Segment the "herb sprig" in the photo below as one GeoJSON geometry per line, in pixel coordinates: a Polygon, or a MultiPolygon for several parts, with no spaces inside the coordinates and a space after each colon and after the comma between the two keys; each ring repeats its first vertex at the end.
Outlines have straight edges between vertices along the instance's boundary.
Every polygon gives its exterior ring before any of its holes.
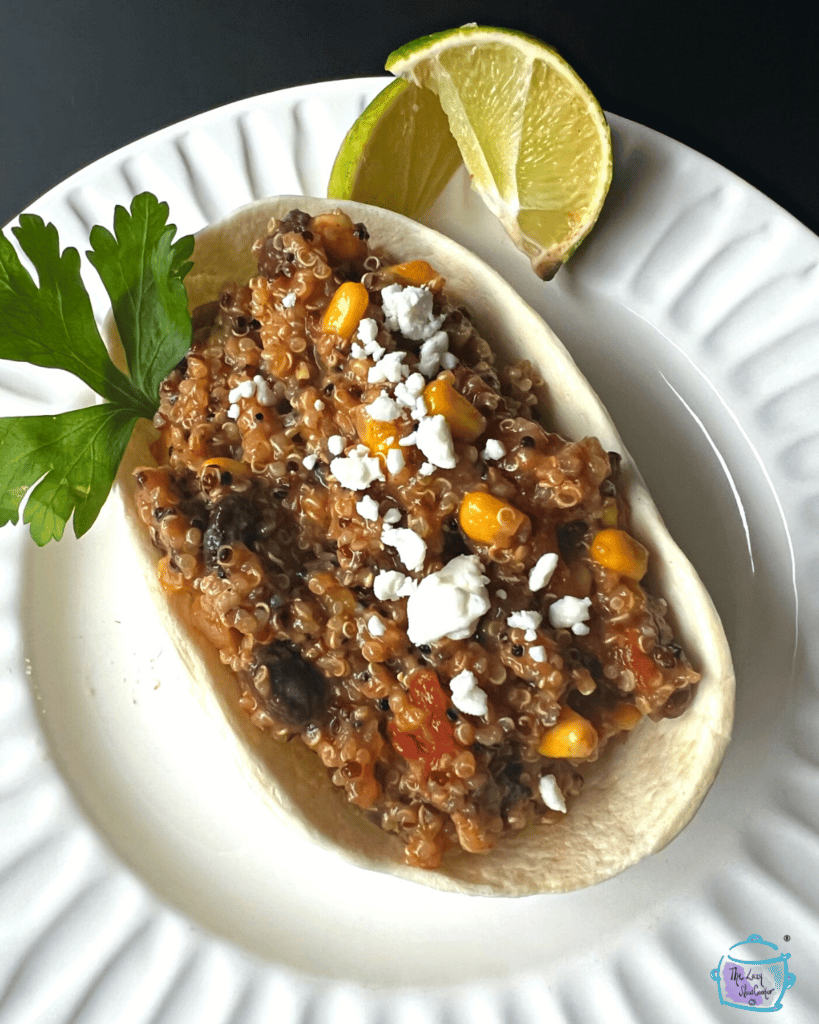
{"type": "Polygon", "coordinates": [[[91,229],[89,258],[108,292],[130,376],[116,368],[97,329],[90,300],[80,277],[80,256],[74,247],[60,253],[57,229],[34,214],[24,214],[12,232],[38,274],[39,286],[24,267],[10,241],[0,233],[0,358],[66,370],[79,378],[104,400],[102,404],[56,415],[0,418],[0,526],[18,522],[21,501],[32,487],[22,515],[37,545],[60,539],[72,514],[75,536],[80,537],[91,527],[107,498],[137,419],[152,418],[159,404],[158,385],[190,347],[192,331],[183,279],[192,267],[193,236],[174,241],[176,226],[167,223],[169,208],[148,191],[135,197],[130,208],[116,207],[113,234],[99,225],[91,229]]]}

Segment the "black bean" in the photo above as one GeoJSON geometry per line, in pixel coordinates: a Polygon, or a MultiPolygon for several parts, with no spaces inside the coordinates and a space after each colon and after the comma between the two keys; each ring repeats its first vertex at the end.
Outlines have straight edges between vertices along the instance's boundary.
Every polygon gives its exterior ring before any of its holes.
{"type": "Polygon", "coordinates": [[[516,657],[521,657],[524,653],[524,649],[522,645],[513,645],[511,649],[512,655],[516,657]]]}
{"type": "Polygon", "coordinates": [[[584,520],[575,520],[573,521],[559,524],[556,529],[557,540],[560,553],[565,561],[570,560],[577,552],[585,541],[589,528],[584,520]]]}
{"type": "Polygon", "coordinates": [[[257,674],[266,672],[268,685],[264,703],[271,716],[291,726],[303,728],[316,719],[326,710],[328,691],[326,680],[318,669],[284,644],[274,643],[261,649],[257,656],[255,669],[257,674]]]}
{"type": "Polygon", "coordinates": [[[226,546],[230,546],[237,542],[241,542],[251,549],[256,538],[257,526],[253,505],[246,495],[228,494],[211,511],[208,524],[204,534],[203,545],[205,563],[208,570],[212,572],[217,566],[221,549],[226,546]]]}
{"type": "Polygon", "coordinates": [[[524,435],[521,439],[520,443],[522,447],[530,448],[535,446],[535,442],[534,438],[528,435],[524,435]]]}

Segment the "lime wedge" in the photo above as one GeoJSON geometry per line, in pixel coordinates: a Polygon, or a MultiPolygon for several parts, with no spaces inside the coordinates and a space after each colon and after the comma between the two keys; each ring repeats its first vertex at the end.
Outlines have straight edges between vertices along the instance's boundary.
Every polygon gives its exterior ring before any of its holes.
{"type": "Polygon", "coordinates": [[[602,110],[588,87],[553,49],[537,39],[515,31],[471,25],[418,39],[391,53],[385,67],[394,74],[437,95],[474,186],[540,277],[548,280],[569,257],[596,222],[612,179],[611,133],[602,110]]]}
{"type": "Polygon", "coordinates": [[[459,149],[449,130],[448,121],[435,94],[398,78],[378,94],[355,122],[342,143],[330,175],[327,193],[329,198],[348,199],[390,209],[418,221],[432,204],[462,161],[459,149]]]}

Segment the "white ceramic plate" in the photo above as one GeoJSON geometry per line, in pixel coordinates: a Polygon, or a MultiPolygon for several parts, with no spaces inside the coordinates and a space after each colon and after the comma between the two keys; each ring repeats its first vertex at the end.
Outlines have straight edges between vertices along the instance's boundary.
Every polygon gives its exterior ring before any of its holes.
{"type": "MultiPolygon", "coordinates": [[[[537,281],[459,174],[427,220],[491,262],[556,329],[612,412],[677,540],[698,568],[719,607],[732,646],[739,683],[735,737],[718,780],[691,826],[666,850],[605,884],[567,895],[497,901],[441,894],[346,866],[280,831],[247,796],[213,724],[201,714],[135,576],[110,507],[86,539],[36,550],[19,528],[0,531],[0,837],[0,1018],[4,1022],[195,1022],[202,1024],[374,1022],[686,1022],[724,1019],[711,971],[729,946],[756,932],[789,952],[797,984],[785,997],[788,1021],[808,1021],[819,1002],[819,975],[808,967],[819,945],[819,700],[815,689],[819,504],[819,239],[761,195],[709,160],[636,124],[612,116],[616,174],[606,210],[590,240],[550,285],[537,281]]],[[[146,188],[166,200],[181,231],[190,232],[252,199],[274,193],[322,194],[342,134],[385,80],[373,79],[312,85],[233,104],[164,130],[97,162],[45,196],[32,208],[58,225],[62,242],[85,249],[90,225],[111,222],[113,207],[146,188]]],[[[88,402],[89,395],[65,374],[0,364],[3,414],[55,412],[88,402]]],[[[92,269],[85,276],[101,319],[107,302],[92,269]]]]}

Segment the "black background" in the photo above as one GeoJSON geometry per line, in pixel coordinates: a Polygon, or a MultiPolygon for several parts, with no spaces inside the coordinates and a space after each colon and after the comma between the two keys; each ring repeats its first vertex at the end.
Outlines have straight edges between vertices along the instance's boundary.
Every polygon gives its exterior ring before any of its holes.
{"type": "Polygon", "coordinates": [[[808,7],[780,3],[766,6],[734,2],[686,3],[562,0],[510,3],[385,0],[379,3],[278,3],[261,0],[1,0],[0,5],[0,224],[5,224],[56,183],[97,158],[162,126],[237,99],[318,80],[378,75],[390,50],[420,35],[472,21],[528,31],[553,44],[587,81],[605,109],[642,123],[698,149],[740,175],[819,233],[819,190],[816,185],[819,150],[819,68],[813,15],[808,7]]]}

